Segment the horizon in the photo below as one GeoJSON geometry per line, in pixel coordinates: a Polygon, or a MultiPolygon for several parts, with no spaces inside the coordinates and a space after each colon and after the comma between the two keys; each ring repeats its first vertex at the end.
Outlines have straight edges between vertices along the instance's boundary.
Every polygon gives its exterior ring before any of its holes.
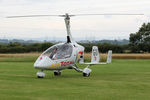
{"type": "MultiPolygon", "coordinates": [[[[49,38],[45,37],[41,38],[43,37],[39,38],[9,38],[3,37],[5,38],[0,38],[0,40],[17,40],[30,41],[30,40],[37,41],[57,41],[55,42],[62,41],[66,41],[66,37],[55,37],[49,38]]],[[[129,39],[123,39],[117,38],[119,39],[99,39],[87,37],[86,38],[82,39],[84,38],[74,38],[74,40],[78,42],[81,41],[100,41],[107,40],[110,41],[108,40],[112,41],[116,40],[119,41],[128,40],[129,42],[129,39]]]]}

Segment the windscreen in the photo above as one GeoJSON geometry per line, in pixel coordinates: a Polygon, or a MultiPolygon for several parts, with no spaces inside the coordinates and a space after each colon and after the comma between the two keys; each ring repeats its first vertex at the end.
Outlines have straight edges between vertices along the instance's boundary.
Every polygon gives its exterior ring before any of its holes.
{"type": "Polygon", "coordinates": [[[59,59],[63,59],[71,57],[73,49],[72,45],[67,43],[64,44],[53,46],[45,51],[43,54],[44,55],[49,57],[50,59],[55,60],[59,59]]]}

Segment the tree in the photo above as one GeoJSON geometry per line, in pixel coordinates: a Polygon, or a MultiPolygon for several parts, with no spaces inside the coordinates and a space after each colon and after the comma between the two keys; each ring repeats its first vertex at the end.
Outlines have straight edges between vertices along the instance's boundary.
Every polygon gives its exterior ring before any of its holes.
{"type": "Polygon", "coordinates": [[[8,44],[8,47],[14,47],[21,46],[21,44],[17,42],[12,43],[12,42],[8,44]]]}
{"type": "Polygon", "coordinates": [[[41,44],[41,50],[43,51],[47,49],[53,45],[54,44],[47,42],[45,42],[41,44]]]}
{"type": "Polygon", "coordinates": [[[135,33],[130,34],[130,45],[132,52],[142,52],[140,51],[145,52],[150,52],[150,23],[146,23],[148,24],[144,23],[140,28],[139,31],[134,34],[135,33]]]}

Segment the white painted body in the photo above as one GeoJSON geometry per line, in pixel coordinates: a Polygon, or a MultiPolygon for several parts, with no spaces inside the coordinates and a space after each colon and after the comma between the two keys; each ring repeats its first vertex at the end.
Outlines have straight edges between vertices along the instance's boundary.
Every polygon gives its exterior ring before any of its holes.
{"type": "MultiPolygon", "coordinates": [[[[70,57],[69,58],[61,59],[54,59],[56,60],[49,59],[51,58],[43,54],[47,51],[47,50],[40,55],[34,64],[34,67],[39,69],[46,70],[60,70],[68,68],[71,68],[71,66],[75,66],[76,62],[77,63],[80,56],[80,52],[84,52],[84,47],[80,45],[79,45],[76,43],[68,43],[72,46],[73,50],[72,48],[72,53],[70,57]]],[[[55,46],[57,46],[65,44],[66,43],[61,43],[56,45],[55,45],[51,47],[49,49],[54,47],[55,46]]]]}

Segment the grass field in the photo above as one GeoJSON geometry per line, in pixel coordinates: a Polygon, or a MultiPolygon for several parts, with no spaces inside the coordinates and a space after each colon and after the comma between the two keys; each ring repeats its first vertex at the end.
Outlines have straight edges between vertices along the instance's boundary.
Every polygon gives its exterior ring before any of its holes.
{"type": "MultiPolygon", "coordinates": [[[[33,61],[36,59],[37,55],[31,56],[29,53],[29,56],[6,56],[0,57],[0,100],[150,100],[150,60],[132,59],[113,59],[113,63],[108,65],[96,65],[91,67],[92,72],[90,77],[83,77],[82,74],[70,69],[63,70],[61,76],[54,76],[52,71],[45,71],[46,77],[42,79],[36,78],[36,74],[37,70],[33,68],[33,61]]],[[[84,66],[80,66],[83,68],[84,66]]]]}

